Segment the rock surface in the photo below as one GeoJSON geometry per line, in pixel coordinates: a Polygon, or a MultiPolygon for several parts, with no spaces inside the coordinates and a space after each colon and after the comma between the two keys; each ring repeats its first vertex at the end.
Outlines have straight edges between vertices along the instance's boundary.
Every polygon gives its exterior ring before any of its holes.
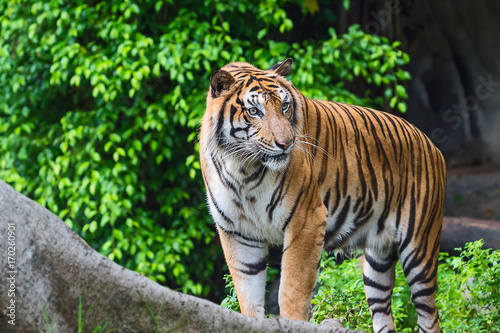
{"type": "Polygon", "coordinates": [[[448,166],[461,166],[489,162],[500,164],[500,59],[497,55],[500,51],[500,22],[498,18],[500,11],[500,2],[490,1],[444,0],[438,1],[426,0],[424,1],[401,1],[406,9],[400,14],[394,13],[392,22],[397,23],[395,38],[403,41],[411,60],[409,67],[412,78],[408,86],[408,120],[424,131],[442,151],[447,161],[448,166]]]}
{"type": "Polygon", "coordinates": [[[493,165],[485,165],[480,167],[462,168],[453,169],[448,171],[446,196],[445,201],[445,215],[450,216],[465,216],[478,219],[488,219],[500,221],[500,167],[493,165]]]}
{"type": "Polygon", "coordinates": [[[463,249],[465,243],[483,239],[485,243],[482,248],[487,249],[500,250],[500,221],[480,220],[480,219],[453,217],[444,217],[441,241],[441,252],[447,252],[454,255],[458,255],[459,252],[454,249],[459,247],[463,249]]]}
{"type": "Polygon", "coordinates": [[[77,332],[79,304],[81,298],[83,316],[91,308],[85,323],[84,332],[91,332],[97,327],[107,323],[106,330],[116,329],[114,332],[262,332],[355,332],[336,326],[323,326],[281,318],[267,319],[257,319],[248,317],[221,307],[208,301],[176,292],[161,286],[146,277],[117,265],[95,251],[53,214],[0,181],[0,318],[0,332],[39,332],[47,329],[43,311],[53,320],[52,332],[77,332]],[[10,310],[11,299],[15,301],[15,311],[10,310]],[[15,260],[9,268],[9,256],[15,260]],[[9,245],[8,230],[13,243],[9,245]],[[15,243],[15,250],[8,248],[15,243]],[[13,318],[15,325],[8,324],[13,318]],[[12,275],[14,279],[7,280],[12,275]]]}

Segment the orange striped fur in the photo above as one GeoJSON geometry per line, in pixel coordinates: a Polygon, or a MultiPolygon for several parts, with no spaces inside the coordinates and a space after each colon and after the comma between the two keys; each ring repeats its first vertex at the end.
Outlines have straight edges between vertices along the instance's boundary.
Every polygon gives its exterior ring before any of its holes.
{"type": "Polygon", "coordinates": [[[366,252],[363,271],[367,299],[372,316],[374,332],[394,332],[391,304],[395,262],[400,258],[412,293],[421,332],[439,332],[439,322],[434,299],[436,286],[438,257],[446,179],[445,162],[440,152],[423,133],[403,119],[390,114],[362,107],[333,102],[313,100],[306,97],[284,77],[291,73],[292,61],[288,59],[267,70],[261,70],[247,63],[232,63],[213,73],[200,135],[200,157],[210,211],[217,226],[225,256],[243,313],[252,316],[263,317],[267,249],[269,244],[283,244],[282,272],[279,293],[280,315],[297,320],[307,320],[312,291],[316,281],[322,249],[362,248],[366,252]]]}

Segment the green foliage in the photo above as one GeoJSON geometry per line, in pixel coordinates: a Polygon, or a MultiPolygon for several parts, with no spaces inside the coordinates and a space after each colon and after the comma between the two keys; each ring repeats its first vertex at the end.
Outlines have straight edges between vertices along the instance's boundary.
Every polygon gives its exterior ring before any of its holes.
{"type": "MultiPolygon", "coordinates": [[[[438,288],[436,302],[439,309],[440,325],[443,332],[500,332],[500,251],[482,250],[483,240],[467,244],[459,257],[450,257],[445,253],[440,254],[444,262],[439,266],[438,277],[438,288]]],[[[322,261],[322,271],[319,278],[320,289],[313,301],[314,308],[312,321],[319,323],[326,318],[343,318],[345,327],[371,332],[371,321],[368,308],[364,294],[362,274],[359,261],[355,259],[346,261],[340,265],[336,266],[332,259],[322,261]]],[[[396,267],[396,282],[392,299],[392,308],[395,324],[398,332],[417,332],[417,317],[415,309],[411,301],[411,295],[403,272],[399,262],[396,267]]]]}
{"type": "Polygon", "coordinates": [[[364,105],[386,110],[396,109],[404,113],[407,108],[405,101],[408,97],[405,88],[401,83],[411,78],[410,74],[401,68],[409,62],[408,56],[396,48],[401,44],[397,42],[390,44],[387,38],[374,35],[365,34],[358,25],[354,25],[349,28],[348,34],[338,36],[333,29],[328,29],[331,38],[318,45],[305,42],[301,45],[294,43],[289,48],[282,45],[282,53],[294,54],[294,59],[298,62],[293,79],[294,84],[308,97],[326,100],[334,100],[357,105],[364,105]],[[360,96],[345,88],[354,80],[364,88],[360,96]],[[371,88],[378,92],[375,96],[371,88]]]}
{"type": "MultiPolygon", "coordinates": [[[[439,309],[440,325],[443,332],[500,332],[500,250],[494,251],[482,249],[484,242],[481,240],[467,244],[459,257],[451,257],[446,253],[441,254],[442,261],[438,273],[438,288],[436,303],[439,309]]],[[[313,308],[311,322],[320,323],[325,319],[336,318],[341,319],[345,328],[372,332],[371,319],[364,292],[361,262],[357,259],[346,260],[341,265],[336,265],[333,257],[328,258],[324,255],[318,280],[319,289],[312,302],[313,308]]],[[[411,301],[411,294],[400,263],[396,264],[396,280],[392,300],[392,310],[396,327],[399,332],[418,332],[416,311],[411,301]]],[[[240,311],[231,277],[227,274],[226,279],[229,294],[221,305],[235,311],[240,311]]]]}
{"type": "Polygon", "coordinates": [[[237,298],[233,280],[230,274],[226,274],[224,277],[225,283],[226,281],[225,287],[228,292],[227,296],[222,300],[221,305],[221,306],[237,312],[241,312],[241,310],[237,298]]]}
{"type": "Polygon", "coordinates": [[[344,321],[344,326],[348,328],[356,328],[360,330],[369,331],[371,328],[371,323],[370,314],[364,296],[364,286],[362,278],[360,280],[360,269],[361,265],[358,259],[345,260],[341,265],[336,267],[335,263],[333,259],[322,260],[321,267],[321,271],[318,279],[318,283],[321,287],[312,302],[314,309],[312,321],[316,323],[321,323],[324,319],[337,318],[344,321]]]}
{"type": "MultiPolygon", "coordinates": [[[[226,308],[237,312],[241,312],[235,289],[233,280],[231,274],[225,274],[224,277],[225,283],[225,287],[227,295],[221,302],[221,306],[226,308]]],[[[268,265],[266,273],[266,284],[277,279],[280,272],[278,268],[270,268],[268,265]]],[[[274,316],[269,314],[269,317],[274,316]]]]}
{"type": "Polygon", "coordinates": [[[42,313],[42,316],[44,320],[43,323],[44,323],[45,331],[41,329],[38,330],[42,333],[52,333],[52,328],[54,324],[55,319],[55,315],[50,316],[47,310],[44,307],[43,308],[39,302],[39,307],[42,313]]]}
{"type": "MultiPolygon", "coordinates": [[[[357,259],[346,260],[341,265],[336,265],[333,257],[322,260],[321,267],[321,272],[318,280],[319,290],[312,302],[314,307],[311,321],[317,323],[321,323],[324,319],[335,318],[341,319],[345,327],[347,328],[371,332],[372,328],[371,318],[368,306],[365,298],[363,278],[362,277],[362,263],[357,259]]],[[[392,308],[395,325],[399,332],[413,332],[412,328],[416,326],[417,315],[414,307],[411,303],[411,295],[400,263],[398,262],[396,266],[396,283],[393,291],[392,304],[392,308]]]]}
{"type": "Polygon", "coordinates": [[[210,73],[231,61],[249,61],[264,69],[289,56],[295,59],[295,71],[291,79],[307,96],[361,104],[378,108],[406,110],[406,92],[402,83],[411,76],[401,67],[409,62],[408,56],[383,37],[367,35],[356,25],[340,36],[332,29],[325,29],[324,40],[294,40],[294,24],[286,9],[298,5],[299,1],[280,0],[244,1],[230,3],[208,0],[203,5],[193,0],[180,2],[148,0],[128,1],[117,0],[96,2],[82,1],[0,0],[0,178],[54,212],[94,248],[117,263],[187,293],[207,295],[213,287],[214,262],[223,260],[217,245],[212,242],[215,233],[207,213],[198,157],[197,127],[204,111],[210,73]]]}
{"type": "Polygon", "coordinates": [[[442,254],[442,258],[445,262],[440,271],[439,290],[439,296],[437,302],[442,320],[441,326],[444,332],[500,332],[500,250],[493,251],[481,249],[484,243],[482,240],[467,244],[459,257],[450,257],[446,254],[442,254]]]}

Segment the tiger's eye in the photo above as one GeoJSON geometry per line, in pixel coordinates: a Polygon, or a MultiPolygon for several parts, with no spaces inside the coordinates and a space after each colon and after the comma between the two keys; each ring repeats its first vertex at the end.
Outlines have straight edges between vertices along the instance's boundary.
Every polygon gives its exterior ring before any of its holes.
{"type": "Polygon", "coordinates": [[[290,103],[289,102],[286,102],[282,103],[282,112],[285,113],[289,110],[290,106],[290,103]]]}
{"type": "Polygon", "coordinates": [[[248,109],[247,110],[248,114],[252,116],[253,116],[257,115],[258,111],[258,109],[256,108],[250,108],[248,109]]]}

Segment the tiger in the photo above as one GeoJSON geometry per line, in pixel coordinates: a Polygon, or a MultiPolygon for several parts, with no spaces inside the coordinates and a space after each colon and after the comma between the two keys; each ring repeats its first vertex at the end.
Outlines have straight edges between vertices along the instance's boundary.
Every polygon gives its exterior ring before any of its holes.
{"type": "Polygon", "coordinates": [[[233,62],[212,73],[199,135],[200,164],[210,213],[215,223],[226,262],[233,280],[241,311],[245,315],[261,318],[265,317],[265,290],[268,247],[275,244],[283,246],[278,300],[280,317],[307,322],[314,288],[318,277],[322,251],[360,249],[364,251],[363,272],[364,287],[375,333],[396,332],[391,309],[391,298],[395,280],[395,264],[400,259],[416,308],[419,332],[439,332],[439,321],[435,298],[446,179],[446,168],[443,156],[426,135],[401,117],[364,107],[307,98],[286,78],[292,71],[293,60],[289,58],[264,71],[246,62],[233,62]]]}

